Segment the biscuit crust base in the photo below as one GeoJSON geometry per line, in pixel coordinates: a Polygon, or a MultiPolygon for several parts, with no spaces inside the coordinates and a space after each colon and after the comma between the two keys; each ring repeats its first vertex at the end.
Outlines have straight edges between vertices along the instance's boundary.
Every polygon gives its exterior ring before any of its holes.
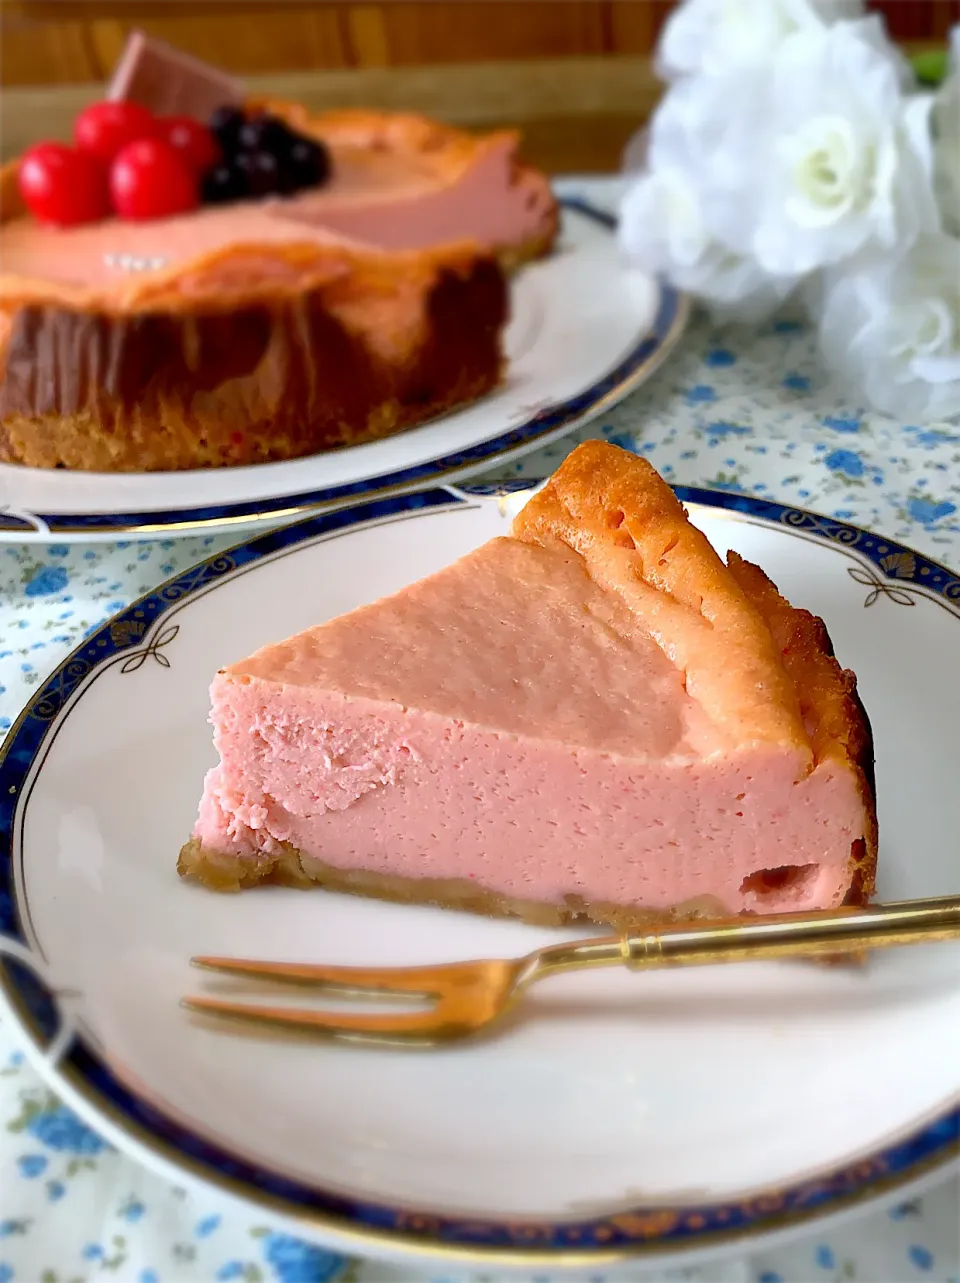
{"type": "Polygon", "coordinates": [[[470,879],[413,878],[337,868],[284,843],[282,853],[276,856],[230,857],[208,849],[197,839],[191,839],[181,850],[177,866],[180,876],[199,881],[209,889],[228,893],[261,883],[308,889],[314,887],[393,902],[453,909],[495,918],[517,918],[533,926],[556,927],[582,922],[606,923],[623,930],[690,919],[726,916],[722,904],[705,896],[665,910],[589,901],[578,895],[565,895],[562,905],[503,895],[478,886],[470,879]]]}

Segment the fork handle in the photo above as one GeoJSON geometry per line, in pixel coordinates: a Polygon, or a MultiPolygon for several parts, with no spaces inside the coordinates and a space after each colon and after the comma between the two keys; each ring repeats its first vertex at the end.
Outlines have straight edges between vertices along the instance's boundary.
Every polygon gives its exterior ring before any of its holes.
{"type": "Polygon", "coordinates": [[[674,924],[646,933],[596,939],[555,946],[539,951],[540,973],[620,963],[634,969],[702,965],[725,962],[854,954],[869,949],[960,938],[960,895],[938,898],[807,912],[674,924]]]}

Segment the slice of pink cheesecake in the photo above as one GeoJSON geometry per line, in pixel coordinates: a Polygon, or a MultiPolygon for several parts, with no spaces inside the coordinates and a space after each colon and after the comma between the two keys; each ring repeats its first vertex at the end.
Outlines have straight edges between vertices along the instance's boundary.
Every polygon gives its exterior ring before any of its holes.
{"type": "Polygon", "coordinates": [[[732,556],[725,566],[651,467],[616,448],[593,441],[579,448],[517,518],[512,532],[399,593],[262,650],[216,675],[212,717],[221,762],[208,774],[195,833],[180,855],[179,871],[225,891],[272,880],[559,923],[579,918],[628,926],[663,916],[802,908],[863,901],[873,888],[877,830],[870,774],[870,735],[852,679],[833,658],[822,623],[784,601],[760,570],[732,556]]]}

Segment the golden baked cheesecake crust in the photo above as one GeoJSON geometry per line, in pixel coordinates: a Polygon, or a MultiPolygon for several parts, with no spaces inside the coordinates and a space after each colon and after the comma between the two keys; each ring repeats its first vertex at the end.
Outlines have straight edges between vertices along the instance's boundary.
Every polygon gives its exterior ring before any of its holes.
{"type": "Polygon", "coordinates": [[[849,867],[850,885],[844,902],[855,906],[867,903],[875,890],[878,853],[878,833],[873,735],[868,715],[858,694],[856,675],[839,664],[825,621],[809,612],[791,605],[762,570],[730,550],[727,557],[727,567],[769,629],[786,672],[797,693],[802,718],[816,762],[834,760],[854,776],[867,822],[863,836],[852,844],[849,867]]]}
{"type": "MultiPolygon", "coordinates": [[[[496,259],[459,247],[410,255],[290,246],[271,256],[271,284],[242,282],[221,291],[219,304],[195,307],[184,289],[190,278],[154,282],[137,305],[125,298],[114,311],[0,299],[0,460],[38,467],[107,472],[170,471],[279,461],[386,436],[492,392],[503,371],[502,331],[508,316],[508,292],[496,259]],[[286,288],[277,281],[282,268],[290,274],[286,288]]],[[[197,266],[197,277],[221,263],[219,258],[197,266]]],[[[229,251],[234,266],[248,255],[229,251]]]]}

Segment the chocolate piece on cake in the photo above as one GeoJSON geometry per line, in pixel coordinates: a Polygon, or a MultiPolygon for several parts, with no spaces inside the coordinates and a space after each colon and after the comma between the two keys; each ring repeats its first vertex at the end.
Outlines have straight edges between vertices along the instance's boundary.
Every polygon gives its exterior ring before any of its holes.
{"type": "Polygon", "coordinates": [[[109,84],[107,96],[110,100],[136,102],[158,115],[187,115],[206,122],[217,108],[226,105],[242,105],[245,91],[240,82],[203,62],[139,31],[134,31],[130,36],[109,84]]]}

